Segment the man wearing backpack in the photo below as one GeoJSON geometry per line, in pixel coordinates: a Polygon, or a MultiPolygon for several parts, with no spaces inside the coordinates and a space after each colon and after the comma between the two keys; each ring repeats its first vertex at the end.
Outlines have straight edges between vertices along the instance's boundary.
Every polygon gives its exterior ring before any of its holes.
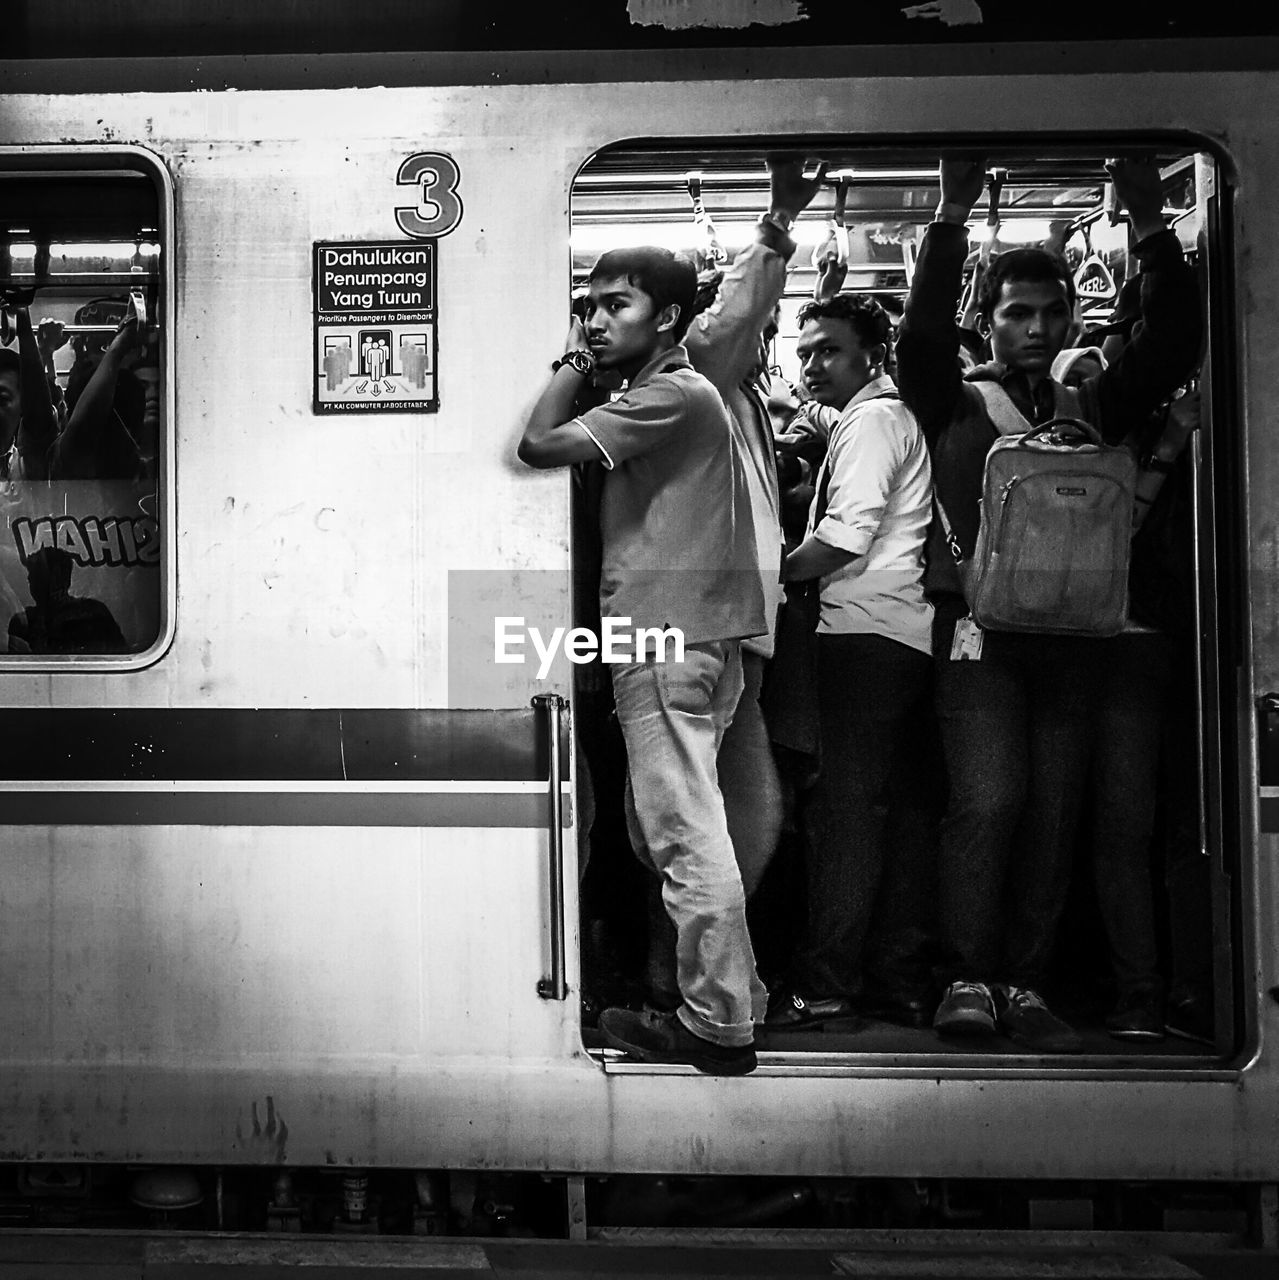
{"type": "Polygon", "coordinates": [[[1107,170],[1131,222],[1142,269],[1142,317],[1123,356],[1070,397],[1051,377],[1051,364],[1067,341],[1075,299],[1074,281],[1064,260],[1039,248],[1000,254],[986,273],[979,301],[978,328],[990,343],[993,361],[961,374],[955,316],[969,244],[966,224],[985,184],[985,160],[958,156],[940,162],[941,204],[923,239],[898,343],[898,381],[902,397],[914,412],[930,449],[938,507],[947,519],[933,519],[925,584],[935,608],[936,699],[950,784],[939,857],[940,909],[948,985],[933,1026],[944,1035],[1002,1032],[1036,1052],[1076,1052],[1083,1046],[1077,1033],[1048,1009],[1040,990],[1069,887],[1077,802],[1083,786],[1089,724],[1089,683],[1095,669],[1095,642],[1079,635],[982,630],[972,621],[960,574],[976,547],[986,455],[1015,412],[1029,430],[1064,414],[1084,420],[1115,444],[1188,378],[1198,359],[1202,328],[1196,281],[1163,217],[1161,177],[1155,164],[1137,160],[1108,161],[1107,170]]]}

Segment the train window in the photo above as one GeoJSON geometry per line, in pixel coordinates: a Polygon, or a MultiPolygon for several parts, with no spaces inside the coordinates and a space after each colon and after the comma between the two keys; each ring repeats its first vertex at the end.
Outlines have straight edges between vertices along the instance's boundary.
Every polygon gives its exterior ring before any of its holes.
{"type": "Polygon", "coordinates": [[[85,152],[0,151],[0,665],[5,669],[129,669],[162,652],[172,623],[169,608],[172,466],[168,328],[170,228],[167,174],[146,155],[123,147],[85,152]]]}
{"type": "MultiPolygon", "coordinates": [[[[1020,835],[1006,842],[1011,872],[987,877],[1003,949],[992,976],[1016,987],[1012,949],[1065,1029],[1058,1037],[1024,1035],[995,992],[989,1039],[939,1034],[931,1022],[955,971],[943,915],[957,890],[946,874],[955,750],[929,709],[910,727],[912,782],[889,792],[889,845],[877,885],[856,884],[859,870],[814,871],[811,834],[814,764],[785,702],[764,705],[783,795],[779,836],[747,911],[759,972],[773,993],[808,997],[766,1025],[756,1044],[785,1067],[879,1054],[884,1062],[996,1063],[1029,1052],[1109,1069],[1194,1067],[1243,1047],[1237,947],[1238,840],[1224,798],[1233,795],[1228,665],[1237,642],[1237,468],[1231,434],[1194,428],[1229,415],[1229,307],[1222,304],[1229,218],[1212,156],[1165,141],[1142,152],[1100,138],[1094,146],[992,145],[963,240],[952,234],[953,354],[940,379],[1000,379],[1015,365],[991,369],[990,327],[972,294],[981,274],[1009,250],[1049,249],[1076,301],[1054,343],[1052,379],[1078,385],[1104,368],[1143,369],[1156,344],[1141,338],[1143,357],[1123,363],[1126,346],[1142,335],[1142,278],[1185,319],[1185,341],[1170,343],[1162,373],[1109,375],[1141,409],[1122,440],[1137,465],[1137,502],[1150,508],[1130,546],[1128,622],[1121,636],[1095,641],[1100,680],[1061,769],[1073,779],[1059,812],[1065,829],[1054,900],[1030,874],[1020,835]],[[805,898],[836,885],[875,904],[860,916],[816,912],[805,898]],[[1133,251],[1160,214],[1171,231],[1156,261],[1133,251]],[[1142,172],[1147,195],[1134,194],[1131,169],[1120,169],[1119,194],[1106,157],[1119,153],[1142,172]],[[1197,317],[1207,316],[1210,361],[1199,358],[1197,317]],[[826,1023],[806,1008],[816,999],[836,1009],[826,1023]],[[1130,217],[1124,194],[1151,207],[1130,217]]],[[[770,298],[748,343],[754,366],[743,368],[781,474],[780,516],[791,548],[803,540],[830,423],[821,421],[822,382],[807,387],[797,351],[800,309],[818,293],[858,293],[879,303],[897,333],[939,198],[939,152],[922,147],[788,139],[781,144],[828,168],[789,234],[796,246],[776,308],[770,298]]],[[[577,174],[572,195],[572,290],[581,298],[594,262],[605,250],[657,244],[693,259],[706,295],[743,281],[731,265],[757,241],[757,219],[769,207],[768,144],[615,147],[596,156],[577,174]]],[[[591,763],[595,809],[582,892],[586,1044],[609,1054],[593,1023],[596,1006],[675,1002],[673,943],[650,878],[631,857],[622,797],[626,755],[599,680],[577,689],[577,726],[591,763]]],[[[580,566],[590,564],[600,535],[591,509],[579,501],[576,541],[580,566]]],[[[760,816],[762,785],[728,801],[746,807],[745,838],[777,822],[760,816]]],[[[936,477],[945,443],[937,430],[928,435],[936,477]]],[[[720,292],[725,327],[737,313],[720,292]]]]}

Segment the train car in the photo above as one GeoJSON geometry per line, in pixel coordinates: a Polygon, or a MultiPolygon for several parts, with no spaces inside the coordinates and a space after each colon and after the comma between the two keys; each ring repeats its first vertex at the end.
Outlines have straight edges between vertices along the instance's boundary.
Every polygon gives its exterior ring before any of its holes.
{"type": "MultiPolygon", "coordinates": [[[[0,83],[0,289],[10,325],[24,306],[72,339],[51,358],[63,384],[128,321],[133,381],[151,432],[128,462],[6,483],[8,652],[0,656],[5,766],[0,772],[0,1152],[23,1169],[179,1167],[503,1172],[586,1178],[613,1176],[1279,1182],[1279,968],[1271,690],[1279,689],[1276,515],[1279,323],[1266,299],[1279,270],[1270,214],[1279,203],[1279,81],[1234,46],[1201,69],[1119,47],[1059,62],[1055,52],[820,48],[636,54],[584,68],[580,53],[537,53],[501,65],[417,54],[11,61],[0,83]],[[596,249],[645,225],[695,236],[686,183],[694,172],[726,246],[762,209],[766,150],[792,148],[851,177],[863,287],[900,293],[935,197],[937,155],[979,148],[1007,176],[1005,226],[1067,218],[1117,288],[1125,256],[1104,213],[1104,156],[1154,152],[1185,244],[1196,256],[1208,314],[1196,531],[1200,864],[1217,1013],[1209,1044],[1170,1040],[1146,1053],[1095,1038],[1079,1057],[1033,1056],[1006,1044],[956,1054],[925,1032],[761,1042],[760,1069],[741,1080],[625,1061],[583,1028],[573,667],[536,661],[532,632],[569,621],[574,549],[571,481],[515,461],[522,420],[562,339],[574,282],[596,249]]],[[[782,324],[811,284],[801,249],[782,324]]],[[[808,215],[822,231],[833,187],[808,215]]]]}

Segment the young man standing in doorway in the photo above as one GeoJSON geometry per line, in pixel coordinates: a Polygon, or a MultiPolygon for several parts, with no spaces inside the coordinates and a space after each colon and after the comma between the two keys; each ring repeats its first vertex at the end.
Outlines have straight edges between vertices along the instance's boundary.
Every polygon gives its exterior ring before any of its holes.
{"type": "Polygon", "coordinates": [[[743,688],[740,640],[767,631],[749,498],[726,407],[711,383],[692,369],[681,340],[691,317],[698,279],[691,263],[662,249],[645,247],[605,253],[591,272],[585,325],[574,319],[563,356],[533,410],[518,449],[521,461],[541,469],[598,461],[607,469],[600,516],[603,551],[600,597],[602,619],[629,619],[629,626],[682,632],[683,662],[652,653],[612,666],[614,696],[628,756],[627,819],[636,855],[661,877],[664,904],[677,932],[677,975],[682,1003],[673,1014],[605,1009],[599,1026],[609,1044],[645,1061],[688,1063],[711,1074],[744,1075],[756,1067],[753,1026],[765,1014],[766,992],[757,974],[745,916],[745,899],[716,776],[716,754],[743,688]],[[577,395],[597,368],[625,379],[626,391],[612,402],[576,415],[577,395]]]}

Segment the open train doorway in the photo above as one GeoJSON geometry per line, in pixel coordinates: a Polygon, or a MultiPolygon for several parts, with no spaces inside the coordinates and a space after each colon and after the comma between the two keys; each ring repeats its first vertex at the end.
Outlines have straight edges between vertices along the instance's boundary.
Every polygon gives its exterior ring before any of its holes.
{"type": "MultiPolygon", "coordinates": [[[[1157,174],[1162,220],[1194,274],[1207,339],[1201,355],[1143,410],[1122,442],[1136,465],[1134,533],[1129,547],[1127,612],[1121,634],[1098,640],[1085,745],[1074,744],[1062,839],[1069,851],[1055,899],[1039,913],[1040,987],[1072,1038],[1062,1045],[1011,1040],[998,1017],[991,1035],[940,1035],[932,1023],[955,969],[945,913],[954,916],[954,793],[933,690],[913,729],[912,776],[888,794],[887,852],[868,886],[854,865],[841,872],[848,893],[873,900],[839,991],[801,992],[809,1005],[832,1000],[831,1019],[776,1020],[826,911],[831,877],[814,873],[811,805],[822,758],[805,747],[804,708],[776,691],[762,701],[777,782],[746,788],[746,838],[777,832],[746,909],[753,950],[774,1011],[755,1035],[761,1067],[790,1071],[932,1064],[964,1070],[1050,1061],[1054,1069],[1190,1070],[1240,1054],[1246,1043],[1244,841],[1239,813],[1242,723],[1235,696],[1247,631],[1241,576],[1240,452],[1229,287],[1230,190],[1217,161],[1188,141],[1099,139],[1086,145],[993,144],[982,149],[981,197],[972,204],[953,307],[961,377],[991,361],[989,322],[981,319],[980,278],[1003,253],[1045,248],[1066,264],[1073,312],[1054,381],[1078,381],[1143,357],[1125,354],[1143,325],[1143,266],[1150,261],[1107,161],[1131,157],[1157,174]],[[752,806],[776,784],[777,812],[768,819],[752,806]],[[1146,998],[1142,1016],[1121,1017],[1140,994],[1146,998]],[[884,974],[909,975],[894,992],[884,974]]],[[[817,191],[786,234],[793,247],[785,275],[748,345],[760,353],[743,372],[771,428],[783,535],[791,551],[809,534],[831,427],[815,425],[800,343],[803,308],[822,295],[858,294],[889,318],[895,344],[940,198],[938,164],[946,145],[870,145],[857,140],[782,140],[749,145],[619,146],[597,155],[579,171],[572,194],[572,292],[579,307],[595,260],[609,249],[655,244],[692,258],[711,308],[731,317],[741,272],[770,199],[768,156],[781,146],[801,157],[817,191]]],[[[611,1065],[630,1070],[595,1030],[602,1007],[670,1007],[675,943],[656,880],[633,856],[626,814],[626,756],[605,668],[578,667],[574,719],[590,773],[594,812],[582,839],[583,1038],[611,1065]]],[[[578,606],[595,598],[603,468],[588,464],[574,478],[578,606]]],[[[1017,917],[1029,882],[1013,870],[997,879],[1001,919],[1017,917]]],[[[1010,866],[1021,857],[1020,834],[1008,839],[1010,866]]],[[[776,675],[763,645],[764,688],[776,675]]]]}

